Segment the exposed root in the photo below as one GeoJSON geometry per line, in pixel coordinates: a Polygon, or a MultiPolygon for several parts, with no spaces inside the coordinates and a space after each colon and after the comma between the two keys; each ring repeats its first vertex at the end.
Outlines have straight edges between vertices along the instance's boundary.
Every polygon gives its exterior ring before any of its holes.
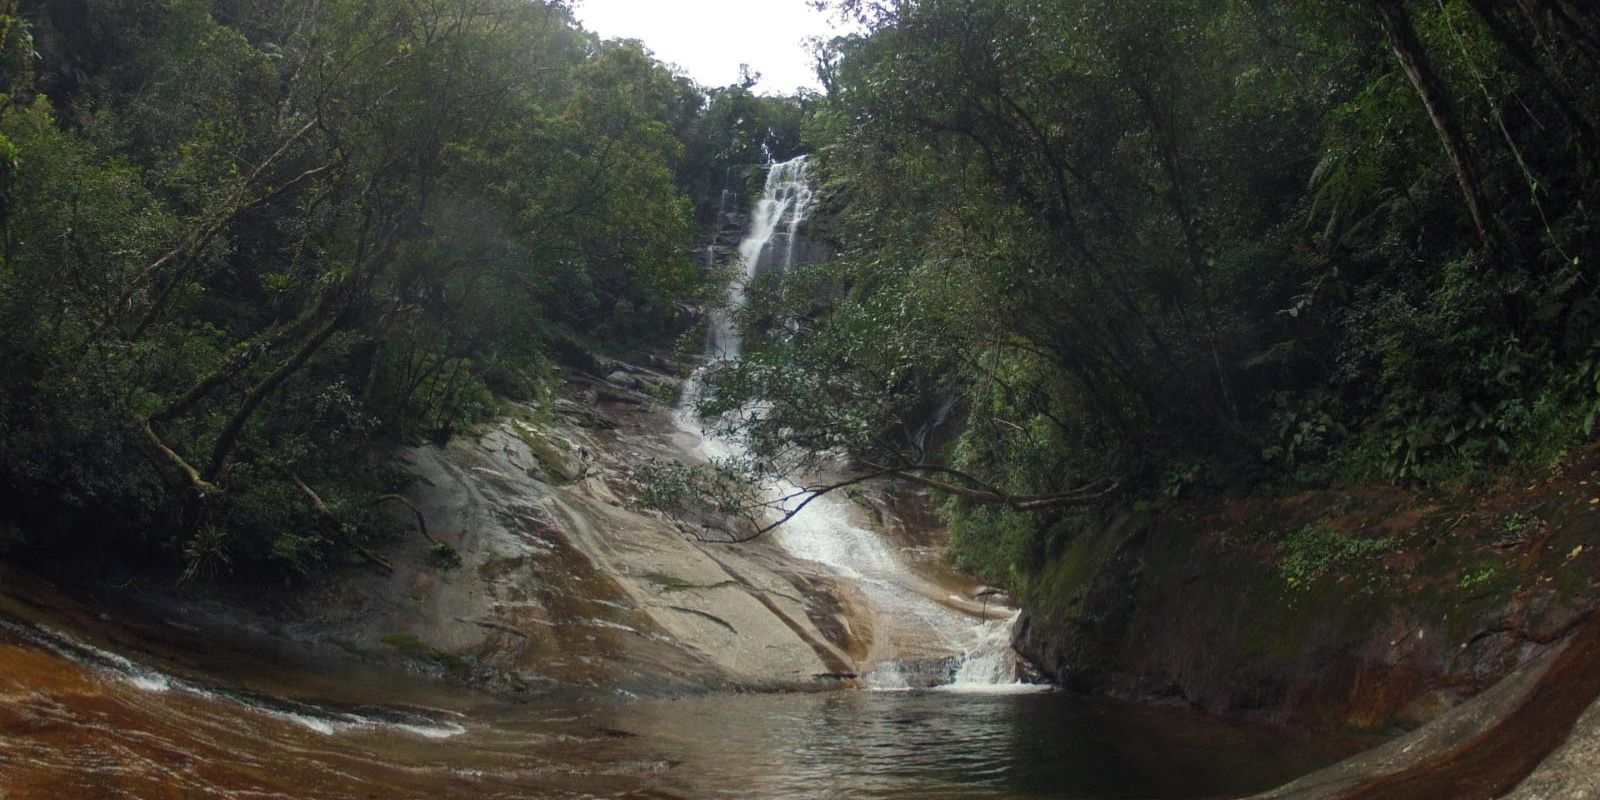
{"type": "Polygon", "coordinates": [[[386,494],[377,498],[375,502],[380,503],[387,501],[397,502],[405,506],[414,515],[420,535],[436,546],[442,544],[439,540],[432,536],[427,527],[424,515],[415,505],[401,495],[395,494],[386,494]]]}

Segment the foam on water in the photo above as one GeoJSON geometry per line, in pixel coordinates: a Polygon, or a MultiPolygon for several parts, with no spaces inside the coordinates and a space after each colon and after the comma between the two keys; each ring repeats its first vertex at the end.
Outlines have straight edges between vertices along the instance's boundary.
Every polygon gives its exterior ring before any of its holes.
{"type": "Polygon", "coordinates": [[[911,691],[913,687],[907,678],[900,662],[890,660],[879,665],[862,678],[862,687],[872,691],[887,692],[900,692],[911,691]]]}
{"type": "Polygon", "coordinates": [[[34,627],[0,618],[0,628],[110,679],[119,681],[141,692],[156,693],[180,692],[213,701],[229,703],[327,735],[347,732],[392,730],[430,739],[446,739],[465,733],[466,728],[448,721],[435,719],[417,712],[385,709],[366,714],[327,708],[285,699],[269,699],[242,692],[205,686],[156,670],[47,626],[34,627]]]}
{"type": "Polygon", "coordinates": [[[1051,687],[1046,685],[1025,683],[1020,678],[1022,671],[1019,657],[1011,646],[1011,633],[1021,612],[1017,610],[1003,619],[980,623],[975,630],[976,638],[975,644],[963,653],[959,667],[950,683],[936,688],[945,691],[986,693],[1048,691],[1051,687]]]}

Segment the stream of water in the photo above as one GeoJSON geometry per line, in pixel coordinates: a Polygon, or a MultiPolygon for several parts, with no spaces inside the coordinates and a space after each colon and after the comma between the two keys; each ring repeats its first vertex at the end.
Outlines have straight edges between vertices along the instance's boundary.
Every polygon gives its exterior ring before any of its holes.
{"type": "MultiPolygon", "coordinates": [[[[836,493],[810,499],[794,481],[781,478],[762,488],[766,498],[787,511],[800,510],[775,531],[775,538],[792,555],[821,564],[863,591],[871,604],[875,632],[873,652],[862,680],[865,686],[883,691],[936,687],[968,691],[1028,691],[1043,688],[1020,681],[1021,667],[1010,646],[1010,630],[1016,616],[1008,612],[987,620],[959,609],[965,598],[947,596],[948,590],[916,574],[875,532],[856,521],[852,503],[836,493]]],[[[770,165],[763,192],[752,209],[745,234],[738,247],[739,270],[728,286],[726,306],[712,314],[706,346],[707,370],[741,358],[744,342],[736,319],[751,287],[764,273],[786,274],[795,268],[802,230],[813,209],[815,197],[807,156],[770,165]]],[[[677,416],[681,428],[698,437],[699,451],[710,460],[728,459],[738,454],[740,445],[708,430],[695,415],[694,403],[701,383],[699,372],[688,381],[677,416]]]]}

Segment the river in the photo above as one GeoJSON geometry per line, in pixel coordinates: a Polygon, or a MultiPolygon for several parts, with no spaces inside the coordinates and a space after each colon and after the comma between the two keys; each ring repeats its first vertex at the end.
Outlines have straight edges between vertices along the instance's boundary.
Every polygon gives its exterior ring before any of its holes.
{"type": "Polygon", "coordinates": [[[1335,760],[1346,751],[1334,743],[1296,742],[1268,729],[1222,724],[1183,712],[1142,709],[1059,693],[995,694],[931,691],[847,691],[630,699],[598,693],[573,693],[517,703],[486,699],[402,678],[320,672],[314,678],[278,673],[263,663],[238,659],[228,667],[237,683],[216,684],[152,667],[149,654],[131,658],[11,618],[0,626],[0,796],[13,800],[128,798],[654,798],[1190,798],[1230,796],[1273,786],[1335,760]],[[322,696],[290,699],[295,683],[322,696]]]}

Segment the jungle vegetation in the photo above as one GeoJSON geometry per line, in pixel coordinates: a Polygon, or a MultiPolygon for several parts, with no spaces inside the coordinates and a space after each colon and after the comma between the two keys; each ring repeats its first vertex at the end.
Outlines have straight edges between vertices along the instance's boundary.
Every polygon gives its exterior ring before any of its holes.
{"type": "Polygon", "coordinates": [[[305,578],[384,532],[383,499],[397,488],[381,454],[391,445],[445,439],[499,413],[498,397],[535,398],[550,389],[552,361],[592,349],[625,350],[675,335],[706,285],[693,256],[697,218],[739,166],[760,166],[764,150],[799,141],[796,100],[752,95],[751,83],[706,90],[657,62],[637,42],[603,41],[578,27],[564,3],[527,0],[3,0],[0,12],[0,543],[11,553],[141,559],[198,576],[232,570],[305,578]]]}
{"type": "Polygon", "coordinates": [[[1048,554],[1084,510],[1217,491],[1371,481],[1419,485],[1465,480],[1513,465],[1549,464],[1592,436],[1600,411],[1600,286],[1594,264],[1600,194],[1600,7],[1572,0],[1116,0],[839,0],[824,4],[862,24],[863,33],[830,41],[819,54],[825,93],[805,122],[824,193],[816,231],[839,255],[789,276],[748,315],[777,322],[761,347],[717,374],[706,410],[715,418],[760,398],[766,411],[722,416],[723,426],[750,437],[752,472],[806,469],[812,452],[849,453],[860,475],[891,474],[939,487],[961,565],[1002,581],[1048,554]]]}
{"type": "Polygon", "coordinates": [[[1083,510],[1214,492],[1380,481],[1425,486],[1554,461],[1593,437],[1600,410],[1600,288],[1592,265],[1600,153],[1600,8],[1568,0],[823,0],[860,31],[818,46],[819,93],[763,98],[752,81],[700,88],[634,43],[598,40],[557,0],[0,0],[0,547],[17,553],[133,554],[195,576],[239,569],[307,578],[383,531],[382,499],[397,488],[382,456],[392,445],[450,438],[498,414],[498,398],[536,398],[553,387],[552,364],[581,351],[635,349],[673,339],[721,288],[696,257],[725,188],[754,186],[761,162],[809,152],[822,200],[808,234],[833,256],[769,283],[743,313],[751,352],[713,372],[703,412],[750,443],[745,476],[801,472],[844,455],[851,476],[896,476],[935,487],[962,567],[1002,581],[1048,554],[1083,510]]]}

